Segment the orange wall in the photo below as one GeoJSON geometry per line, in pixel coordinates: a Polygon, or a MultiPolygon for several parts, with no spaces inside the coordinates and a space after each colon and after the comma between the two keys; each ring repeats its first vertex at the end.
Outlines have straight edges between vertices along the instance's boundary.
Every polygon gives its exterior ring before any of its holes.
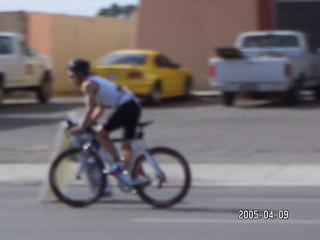
{"type": "Polygon", "coordinates": [[[39,52],[43,54],[50,55],[48,56],[52,55],[52,23],[51,25],[52,19],[52,15],[45,14],[39,13],[26,13],[27,17],[26,24],[28,33],[26,37],[28,42],[31,47],[32,48],[39,52]]]}
{"type": "Polygon", "coordinates": [[[141,0],[141,5],[139,9],[138,26],[136,43],[138,48],[144,48],[155,49],[166,54],[192,71],[195,77],[196,83],[196,88],[203,89],[208,88],[207,64],[208,58],[214,55],[214,48],[221,46],[232,45],[238,33],[249,30],[254,30],[258,28],[258,0],[153,0],[141,0]]]}

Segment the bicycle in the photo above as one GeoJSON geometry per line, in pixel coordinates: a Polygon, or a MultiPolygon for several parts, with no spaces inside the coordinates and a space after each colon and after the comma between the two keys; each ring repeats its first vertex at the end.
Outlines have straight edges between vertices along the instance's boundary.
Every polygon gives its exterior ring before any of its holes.
{"type": "MultiPolygon", "coordinates": [[[[177,151],[167,147],[159,147],[147,148],[144,141],[144,128],[154,122],[140,122],[137,127],[137,133],[134,139],[113,138],[112,141],[117,142],[130,142],[131,148],[131,157],[124,171],[113,176],[117,179],[120,189],[126,193],[135,193],[145,202],[157,208],[166,208],[178,203],[186,196],[191,186],[191,172],[187,160],[177,151]]],[[[83,207],[94,203],[103,195],[105,190],[109,183],[107,171],[114,162],[110,155],[106,153],[94,137],[94,132],[92,127],[88,127],[85,132],[85,140],[80,147],[68,149],[59,154],[55,159],[50,167],[49,180],[52,189],[57,198],[68,205],[74,207],[83,207]]],[[[72,127],[74,123],[67,119],[66,131],[72,127]]]]}

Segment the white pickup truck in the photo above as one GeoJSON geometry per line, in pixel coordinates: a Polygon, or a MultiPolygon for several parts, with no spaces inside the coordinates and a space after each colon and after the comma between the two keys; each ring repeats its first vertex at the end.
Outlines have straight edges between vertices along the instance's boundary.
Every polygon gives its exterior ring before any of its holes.
{"type": "Polygon", "coordinates": [[[304,33],[296,31],[257,31],[240,34],[236,41],[235,47],[229,48],[217,48],[217,54],[221,57],[209,59],[210,82],[212,86],[220,86],[222,93],[223,103],[228,106],[233,105],[236,94],[241,94],[255,98],[264,98],[276,95],[281,97],[285,100],[287,104],[293,105],[298,104],[301,99],[301,91],[305,89],[314,91],[316,98],[320,100],[320,52],[312,52],[308,44],[306,36],[304,33]]]}
{"type": "Polygon", "coordinates": [[[45,103],[49,101],[52,83],[52,68],[51,59],[46,56],[38,54],[29,48],[23,35],[15,33],[0,32],[0,88],[1,92],[0,100],[4,93],[14,91],[34,91],[40,103],[45,103]]]}

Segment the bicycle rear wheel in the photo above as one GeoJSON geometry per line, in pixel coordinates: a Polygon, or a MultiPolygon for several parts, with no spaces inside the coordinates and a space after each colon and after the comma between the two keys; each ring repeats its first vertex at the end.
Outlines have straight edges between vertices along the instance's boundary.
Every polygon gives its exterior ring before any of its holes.
{"type": "Polygon", "coordinates": [[[133,178],[141,178],[145,177],[150,178],[150,182],[146,184],[136,186],[137,194],[146,202],[156,207],[161,208],[169,207],[181,201],[187,194],[191,185],[191,172],[188,163],[182,155],[176,151],[172,149],[164,147],[158,147],[147,150],[152,158],[156,161],[163,174],[163,178],[157,174],[153,167],[149,163],[145,156],[141,155],[137,160],[133,173],[133,178]]]}
{"type": "Polygon", "coordinates": [[[95,154],[84,151],[80,148],[66,150],[58,155],[51,167],[49,177],[51,188],[59,200],[73,207],[83,207],[91,204],[98,200],[98,199],[103,193],[107,180],[102,171],[104,166],[99,157],[95,154]]]}

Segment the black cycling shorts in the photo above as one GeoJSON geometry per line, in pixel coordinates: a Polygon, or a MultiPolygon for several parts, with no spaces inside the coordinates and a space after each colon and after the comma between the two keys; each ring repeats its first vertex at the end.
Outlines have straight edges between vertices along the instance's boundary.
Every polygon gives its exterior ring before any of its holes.
{"type": "Polygon", "coordinates": [[[131,139],[135,137],[136,126],[139,120],[141,113],[141,108],[138,103],[137,103],[133,100],[130,101],[120,106],[110,117],[107,122],[104,126],[104,129],[108,132],[115,130],[122,127],[124,128],[124,138],[129,139],[131,139]]]}

